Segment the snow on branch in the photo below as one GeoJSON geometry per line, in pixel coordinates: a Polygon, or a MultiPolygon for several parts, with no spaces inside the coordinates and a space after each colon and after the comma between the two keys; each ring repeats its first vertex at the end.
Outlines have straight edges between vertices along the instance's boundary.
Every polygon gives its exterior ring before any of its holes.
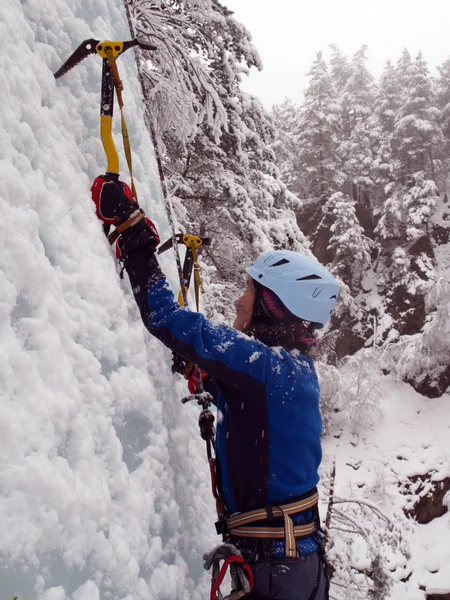
{"type": "Polygon", "coordinates": [[[150,54],[145,62],[143,73],[146,80],[148,97],[157,109],[156,122],[161,130],[177,127],[180,137],[185,140],[196,131],[198,125],[204,122],[210,127],[214,137],[218,140],[223,130],[227,130],[227,114],[220,97],[220,82],[215,80],[209,65],[211,59],[208,51],[212,44],[201,28],[198,10],[196,21],[187,10],[182,11],[177,3],[160,2],[148,0],[130,0],[128,4],[134,24],[136,37],[156,45],[158,50],[150,54]]]}

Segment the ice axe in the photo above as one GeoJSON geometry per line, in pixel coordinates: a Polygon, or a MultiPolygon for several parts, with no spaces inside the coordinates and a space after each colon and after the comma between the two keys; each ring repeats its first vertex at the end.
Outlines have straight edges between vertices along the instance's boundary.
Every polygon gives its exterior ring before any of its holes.
{"type": "Polygon", "coordinates": [[[119,41],[103,41],[92,39],[84,40],[54,75],[56,80],[64,75],[89,55],[97,53],[103,60],[100,114],[100,133],[103,146],[107,159],[107,174],[113,179],[118,180],[119,174],[119,158],[112,134],[113,113],[114,105],[114,89],[116,90],[117,98],[121,114],[122,134],[125,153],[131,177],[131,189],[136,201],[137,197],[132,174],[132,159],[128,133],[123,111],[123,102],[122,97],[123,85],[120,79],[116,59],[128,49],[137,46],[145,50],[157,50],[155,46],[141,42],[135,39],[123,42],[119,41]]]}

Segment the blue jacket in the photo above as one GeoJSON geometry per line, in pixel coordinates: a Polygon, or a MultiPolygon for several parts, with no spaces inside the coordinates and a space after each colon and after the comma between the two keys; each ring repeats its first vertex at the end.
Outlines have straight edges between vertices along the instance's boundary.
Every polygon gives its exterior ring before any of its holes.
{"type": "Polygon", "coordinates": [[[168,347],[207,372],[217,387],[216,401],[218,414],[216,431],[219,489],[229,513],[242,512],[262,507],[290,502],[314,488],[319,481],[318,470],[321,459],[321,417],[319,407],[319,386],[313,360],[295,351],[269,347],[231,327],[210,322],[203,315],[180,307],[175,300],[154,256],[145,247],[130,254],[125,264],[143,320],[147,328],[168,347]]]}

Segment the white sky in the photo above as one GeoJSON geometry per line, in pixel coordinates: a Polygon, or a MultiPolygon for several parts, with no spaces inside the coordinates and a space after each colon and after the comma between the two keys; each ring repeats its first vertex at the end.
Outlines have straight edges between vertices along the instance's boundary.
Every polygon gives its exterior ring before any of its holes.
{"type": "Polygon", "coordinates": [[[264,71],[260,73],[253,69],[253,73],[243,85],[243,89],[257,95],[268,109],[288,96],[297,102],[301,101],[303,90],[307,84],[306,74],[309,70],[317,51],[321,50],[329,56],[328,44],[335,43],[350,57],[363,44],[368,44],[369,69],[375,77],[379,76],[388,58],[395,62],[401,54],[402,48],[406,46],[414,56],[421,49],[432,73],[450,54],[450,0],[308,0],[222,0],[223,4],[235,12],[235,17],[250,30],[264,65],[264,71]]]}

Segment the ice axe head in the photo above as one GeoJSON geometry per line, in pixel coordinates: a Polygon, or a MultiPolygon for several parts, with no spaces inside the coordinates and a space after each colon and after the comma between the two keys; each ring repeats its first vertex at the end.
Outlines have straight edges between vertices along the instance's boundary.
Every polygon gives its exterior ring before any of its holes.
{"type": "Polygon", "coordinates": [[[113,58],[115,59],[128,49],[137,46],[145,50],[157,50],[155,46],[141,42],[135,39],[123,42],[119,41],[102,41],[91,38],[84,41],[78,47],[54,75],[55,79],[57,79],[64,75],[89,55],[97,53],[103,58],[107,58],[106,49],[111,49],[113,58]]]}

